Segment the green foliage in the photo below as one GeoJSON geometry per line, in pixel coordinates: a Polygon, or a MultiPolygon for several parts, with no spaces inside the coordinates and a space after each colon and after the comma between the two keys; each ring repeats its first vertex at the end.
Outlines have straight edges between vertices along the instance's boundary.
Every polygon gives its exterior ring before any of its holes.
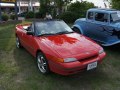
{"type": "Polygon", "coordinates": [[[119,10],[120,10],[120,0],[111,0],[112,9],[113,8],[119,10]]]}
{"type": "Polygon", "coordinates": [[[35,14],[35,18],[42,18],[42,14],[40,12],[36,12],[35,14]]]}
{"type": "Polygon", "coordinates": [[[45,16],[46,12],[48,12],[52,14],[54,18],[55,14],[54,9],[56,7],[58,10],[59,14],[61,14],[63,10],[63,6],[69,5],[68,4],[72,1],[74,0],[39,0],[41,5],[40,8],[40,10],[39,10],[42,14],[42,16],[45,16]],[[49,4],[52,2],[54,2],[54,5],[52,6],[49,4]]]}
{"type": "Polygon", "coordinates": [[[53,9],[51,13],[52,13],[53,18],[56,18],[56,15],[57,13],[55,9],[53,9]]]}
{"type": "Polygon", "coordinates": [[[49,12],[49,14],[51,10],[50,1],[53,1],[51,0],[40,0],[40,4],[41,4],[39,11],[40,12],[42,17],[44,18],[46,14],[46,12],[49,12]]]}
{"type": "Polygon", "coordinates": [[[4,21],[8,21],[9,17],[7,14],[2,14],[2,20],[4,21]]]}
{"type": "Polygon", "coordinates": [[[72,12],[65,12],[61,14],[59,18],[63,20],[67,23],[72,23],[79,17],[78,14],[76,14],[72,12]]]}
{"type": "Polygon", "coordinates": [[[67,5],[72,1],[74,0],[55,0],[56,5],[59,11],[58,11],[60,15],[62,12],[62,10],[63,6],[67,5]]]}
{"type": "Polygon", "coordinates": [[[34,14],[35,16],[34,12],[31,11],[27,13],[25,17],[28,19],[33,18],[34,18],[34,14]]]}
{"type": "Polygon", "coordinates": [[[76,19],[85,17],[86,15],[87,10],[91,8],[95,7],[94,4],[89,2],[83,1],[84,2],[79,2],[71,3],[68,8],[67,12],[65,12],[60,15],[60,19],[63,19],[64,21],[69,23],[73,23],[76,19]],[[84,7],[84,8],[83,9],[83,7],[84,7]]]}
{"type": "Polygon", "coordinates": [[[40,9],[39,10],[40,14],[41,12],[42,17],[45,17],[45,15],[47,11],[47,6],[45,5],[41,5],[40,9]]]}
{"type": "Polygon", "coordinates": [[[13,13],[10,17],[10,19],[15,20],[15,16],[16,17],[13,13]]]}
{"type": "Polygon", "coordinates": [[[85,17],[87,10],[96,6],[93,5],[95,4],[85,1],[81,2],[77,2],[73,3],[68,7],[68,11],[70,11],[74,13],[78,14],[79,17],[85,17]]]}

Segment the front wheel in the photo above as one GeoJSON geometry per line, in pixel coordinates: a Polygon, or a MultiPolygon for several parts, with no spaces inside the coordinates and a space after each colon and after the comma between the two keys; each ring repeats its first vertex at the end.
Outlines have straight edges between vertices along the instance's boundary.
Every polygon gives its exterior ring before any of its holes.
{"type": "Polygon", "coordinates": [[[74,31],[80,34],[81,34],[81,32],[78,28],[74,27],[73,30],[74,31]]]}
{"type": "Polygon", "coordinates": [[[17,48],[21,48],[22,46],[18,37],[16,35],[16,46],[17,48]]]}
{"type": "Polygon", "coordinates": [[[44,53],[39,52],[37,55],[37,65],[39,70],[42,74],[46,74],[49,73],[49,68],[48,63],[46,57],[42,54],[44,53]]]}

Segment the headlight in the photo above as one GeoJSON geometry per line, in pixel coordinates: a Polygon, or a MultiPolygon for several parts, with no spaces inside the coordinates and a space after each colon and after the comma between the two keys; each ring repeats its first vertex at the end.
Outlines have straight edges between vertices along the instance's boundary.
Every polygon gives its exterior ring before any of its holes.
{"type": "Polygon", "coordinates": [[[103,47],[100,51],[99,49],[99,54],[102,54],[104,51],[103,47]]]}
{"type": "Polygon", "coordinates": [[[78,60],[75,58],[67,58],[63,60],[65,61],[63,62],[74,62],[78,60]]]}

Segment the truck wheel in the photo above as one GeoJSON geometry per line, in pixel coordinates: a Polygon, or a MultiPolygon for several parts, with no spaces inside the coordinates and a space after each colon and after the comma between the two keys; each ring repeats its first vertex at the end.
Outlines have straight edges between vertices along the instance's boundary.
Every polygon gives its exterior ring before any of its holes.
{"type": "Polygon", "coordinates": [[[50,70],[49,71],[49,66],[46,58],[43,53],[39,52],[37,55],[36,60],[37,58],[37,64],[39,71],[43,74],[48,74],[50,70]]]}
{"type": "Polygon", "coordinates": [[[81,34],[81,32],[78,28],[74,27],[73,30],[74,31],[80,34],[81,34]]]}

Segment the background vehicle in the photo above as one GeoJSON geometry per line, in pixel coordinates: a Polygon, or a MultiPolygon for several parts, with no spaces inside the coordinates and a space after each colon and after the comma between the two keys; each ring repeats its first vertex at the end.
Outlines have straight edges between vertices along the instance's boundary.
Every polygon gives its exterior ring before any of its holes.
{"type": "Polygon", "coordinates": [[[89,9],[87,12],[86,18],[84,18],[76,20],[73,26],[73,30],[86,36],[91,38],[96,41],[100,43],[104,46],[109,46],[120,43],[120,11],[119,11],[112,9],[102,9],[92,8],[94,9],[89,9]]]}
{"type": "Polygon", "coordinates": [[[36,57],[38,67],[41,73],[45,74],[51,71],[55,72],[59,74],[66,75],[73,74],[79,72],[83,70],[90,70],[96,68],[97,66],[102,60],[105,56],[106,55],[102,47],[97,44],[89,39],[77,33],[73,32],[71,28],[66,24],[62,21],[54,20],[52,20],[47,21],[34,22],[30,25],[17,25],[16,28],[16,44],[18,48],[22,47],[22,46],[26,49],[35,57],[36,57]],[[90,48],[85,48],[88,47],[90,48]]]}
{"type": "Polygon", "coordinates": [[[18,17],[25,17],[27,13],[28,12],[21,12],[23,13],[18,13],[18,17]]]}

